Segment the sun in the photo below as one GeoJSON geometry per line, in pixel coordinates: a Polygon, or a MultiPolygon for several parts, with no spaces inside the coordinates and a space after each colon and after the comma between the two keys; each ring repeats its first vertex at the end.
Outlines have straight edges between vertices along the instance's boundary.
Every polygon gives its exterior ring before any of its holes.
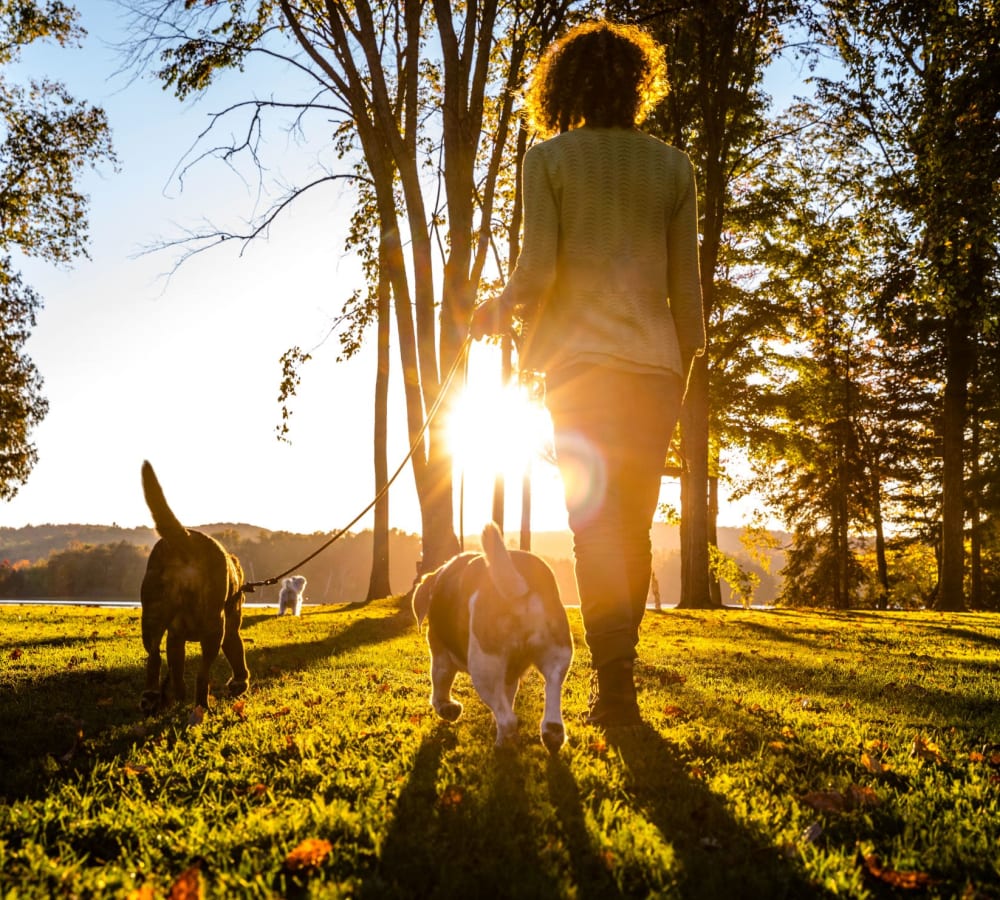
{"type": "Polygon", "coordinates": [[[557,530],[565,528],[565,507],[558,472],[552,462],[552,429],[551,420],[543,402],[526,387],[515,383],[505,385],[502,381],[499,350],[488,345],[471,354],[465,384],[451,406],[447,421],[447,440],[453,463],[456,484],[461,485],[460,502],[464,504],[464,518],[474,531],[491,516],[494,482],[501,475],[506,486],[505,516],[509,530],[520,516],[522,483],[527,476],[530,480],[532,530],[557,530]]]}

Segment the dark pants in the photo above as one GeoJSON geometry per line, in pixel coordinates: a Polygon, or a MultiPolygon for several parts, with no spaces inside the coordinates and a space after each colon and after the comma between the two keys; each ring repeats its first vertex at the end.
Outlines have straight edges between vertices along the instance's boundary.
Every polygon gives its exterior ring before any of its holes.
{"type": "Polygon", "coordinates": [[[570,526],[574,536],[575,571],[587,641],[595,668],[620,659],[634,660],[650,582],[651,564],[650,529],[657,502],[668,446],[679,412],[683,389],[680,376],[629,373],[602,367],[578,365],[548,374],[545,399],[553,420],[556,456],[564,486],[570,526]]]}

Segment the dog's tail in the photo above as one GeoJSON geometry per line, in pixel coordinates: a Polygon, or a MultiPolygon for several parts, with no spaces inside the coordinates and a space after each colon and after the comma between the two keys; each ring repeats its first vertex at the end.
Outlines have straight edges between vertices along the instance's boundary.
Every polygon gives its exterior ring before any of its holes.
{"type": "Polygon", "coordinates": [[[495,523],[489,522],[484,529],[481,538],[491,580],[499,593],[506,599],[513,599],[525,595],[528,590],[528,583],[517,569],[505,544],[499,528],[495,523]]]}
{"type": "Polygon", "coordinates": [[[190,544],[189,533],[176,517],[169,507],[151,464],[145,460],[142,466],[142,482],[145,499],[153,518],[156,531],[170,544],[182,550],[190,544]]]}

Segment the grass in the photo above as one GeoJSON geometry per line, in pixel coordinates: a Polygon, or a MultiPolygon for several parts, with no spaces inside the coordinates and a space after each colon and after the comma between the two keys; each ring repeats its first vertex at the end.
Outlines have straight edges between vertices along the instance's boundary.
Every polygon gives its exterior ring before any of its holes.
{"type": "MultiPolygon", "coordinates": [[[[201,721],[188,705],[148,719],[137,711],[143,675],[138,611],[24,606],[0,611],[0,822],[0,897],[160,897],[361,898],[457,897],[570,898],[1000,897],[1000,617],[982,614],[750,611],[650,613],[643,626],[640,700],[647,726],[605,735],[581,723],[590,683],[577,610],[570,611],[578,649],[564,695],[570,742],[552,759],[536,738],[542,701],[540,678],[528,677],[517,700],[525,737],[520,750],[494,751],[492,718],[463,675],[456,690],[466,709],[457,725],[440,724],[428,706],[427,651],[407,608],[389,598],[364,607],[308,607],[300,620],[252,611],[244,622],[253,687],[241,703],[219,696],[201,721]]],[[[229,673],[221,659],[214,672],[217,691],[229,673]]]]}

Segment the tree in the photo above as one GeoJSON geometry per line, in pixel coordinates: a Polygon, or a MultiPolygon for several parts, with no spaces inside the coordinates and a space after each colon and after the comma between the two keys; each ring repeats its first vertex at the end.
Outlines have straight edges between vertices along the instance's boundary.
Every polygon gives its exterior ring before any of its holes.
{"type": "Polygon", "coordinates": [[[919,0],[828,0],[816,30],[837,52],[846,72],[842,78],[819,80],[820,96],[841,112],[845,126],[863,129],[867,139],[884,153],[891,174],[881,187],[909,220],[925,317],[936,322],[944,348],[943,395],[940,412],[942,486],[940,580],[936,604],[939,609],[958,610],[965,608],[964,557],[966,511],[965,492],[969,387],[975,367],[978,334],[996,311],[996,291],[1000,165],[1000,96],[996,91],[1000,70],[996,48],[1000,35],[1000,15],[994,2],[923,2],[919,0]]]}
{"type": "Polygon", "coordinates": [[[4,132],[0,150],[0,425],[0,499],[11,499],[26,481],[38,457],[29,436],[48,411],[40,374],[24,349],[42,302],[36,291],[23,281],[12,253],[63,265],[86,253],[88,197],[80,192],[78,181],[83,169],[103,161],[115,162],[104,111],[73,99],[62,84],[44,78],[16,84],[4,72],[19,60],[25,47],[38,40],[52,40],[63,46],[77,44],[85,32],[76,24],[77,11],[55,0],[46,4],[28,0],[0,0],[0,117],[4,132]]]}
{"type": "MultiPolygon", "coordinates": [[[[310,115],[320,116],[327,130],[331,119],[338,141],[331,149],[359,154],[371,186],[380,265],[391,291],[409,434],[413,443],[412,467],[421,511],[425,566],[435,566],[455,552],[451,464],[443,433],[444,415],[436,416],[424,434],[424,424],[432,410],[447,407],[446,378],[459,365],[469,319],[490,250],[498,182],[512,151],[511,121],[526,59],[537,50],[536,37],[564,15],[569,2],[525,4],[512,0],[486,0],[469,4],[369,2],[312,4],[280,0],[239,0],[223,5],[169,2],[135,4],[136,24],[142,36],[132,53],[138,65],[160,60],[157,75],[181,97],[207,90],[221,71],[242,68],[252,56],[284,62],[312,92],[302,101],[252,100],[222,113],[249,115],[248,139],[219,152],[228,159],[244,151],[257,161],[260,116],[292,109],[301,130],[310,115]]],[[[320,177],[289,192],[257,221],[245,239],[261,234],[297,194],[338,177],[330,164],[320,177]]],[[[216,232],[216,242],[234,236],[216,232]]]]}

